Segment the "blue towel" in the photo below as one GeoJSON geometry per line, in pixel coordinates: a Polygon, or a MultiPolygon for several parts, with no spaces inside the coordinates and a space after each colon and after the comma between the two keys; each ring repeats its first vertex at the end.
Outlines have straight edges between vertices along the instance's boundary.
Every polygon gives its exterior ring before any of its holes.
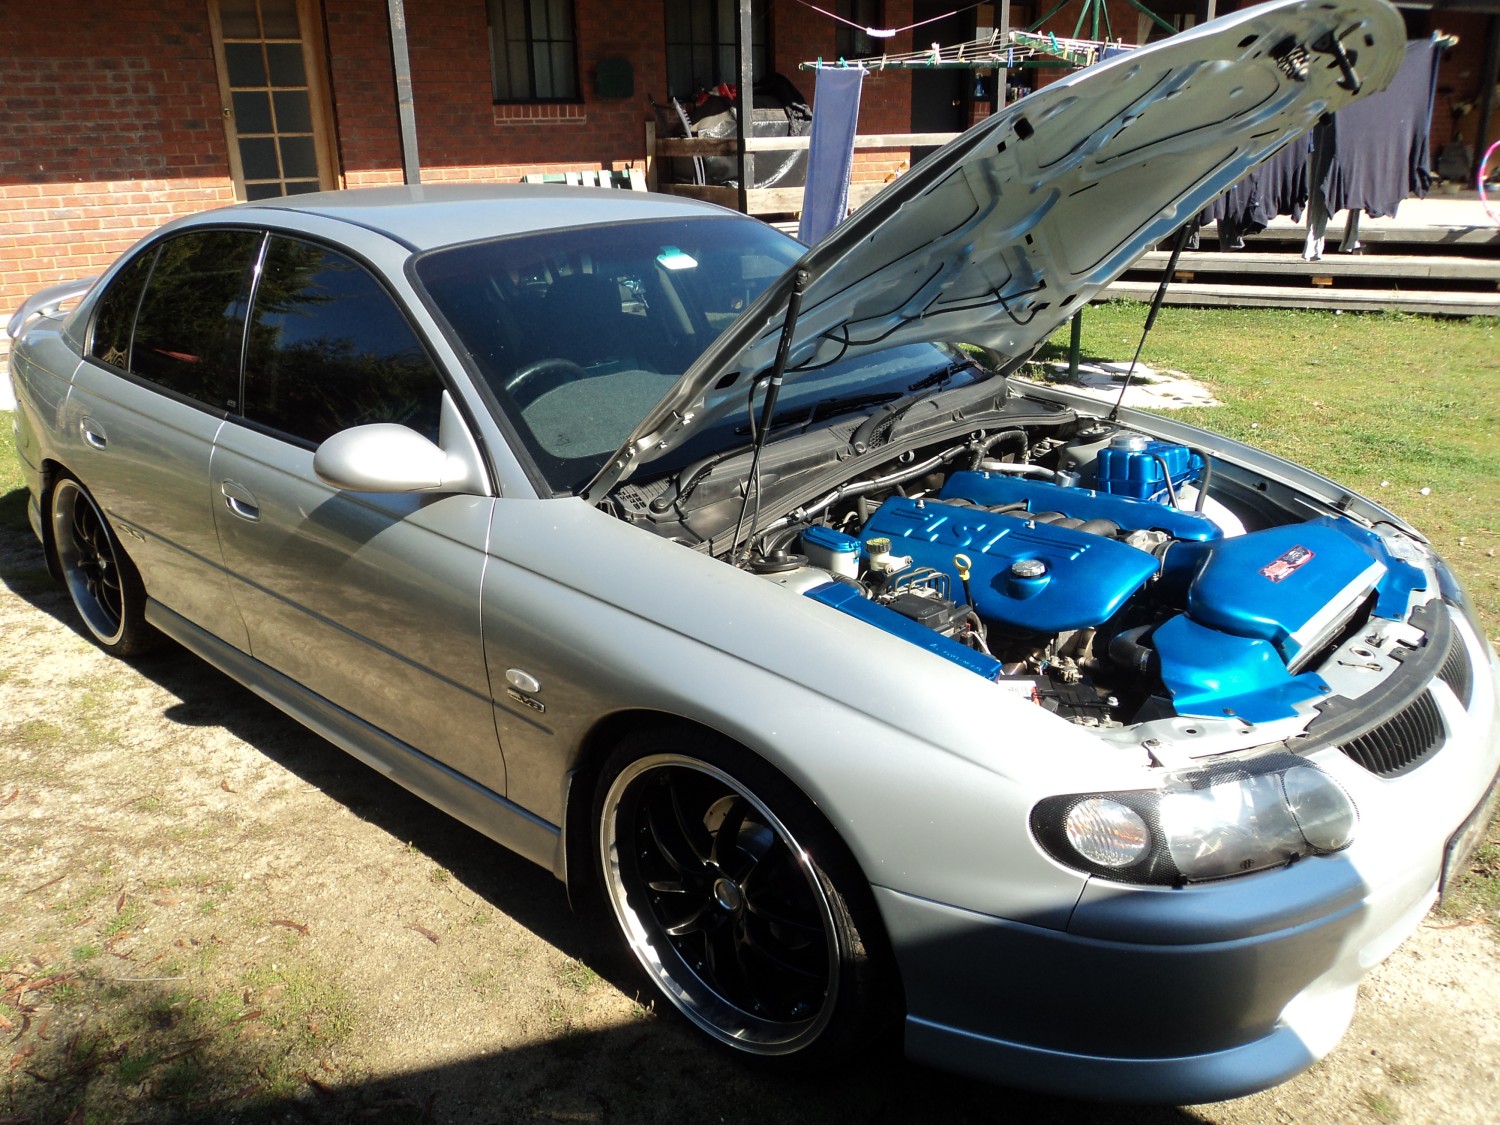
{"type": "Polygon", "coordinates": [[[807,245],[813,245],[845,217],[848,207],[848,196],[860,97],[864,71],[859,67],[820,69],[817,73],[807,175],[798,238],[807,245]]]}

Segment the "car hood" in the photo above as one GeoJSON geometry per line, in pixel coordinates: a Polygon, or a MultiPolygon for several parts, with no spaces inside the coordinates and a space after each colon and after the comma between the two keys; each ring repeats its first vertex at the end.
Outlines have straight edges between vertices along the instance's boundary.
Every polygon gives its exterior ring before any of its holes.
{"type": "Polygon", "coordinates": [[[744,408],[746,382],[773,364],[789,295],[801,273],[805,292],[789,353],[787,377],[840,358],[905,343],[946,340],[984,345],[1009,360],[1024,358],[1089,298],[1268,156],[1355,97],[1386,87],[1400,66],[1405,40],[1403,20],[1385,0],[1288,0],[1247,9],[1060,80],[986,118],[914,168],[834,229],[728,328],[651,411],[585,491],[595,498],[729,408],[744,408]]]}

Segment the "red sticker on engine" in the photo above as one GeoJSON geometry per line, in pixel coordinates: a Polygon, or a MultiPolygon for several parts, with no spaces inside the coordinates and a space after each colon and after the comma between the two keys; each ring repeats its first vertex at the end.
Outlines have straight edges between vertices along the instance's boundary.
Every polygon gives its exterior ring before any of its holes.
{"type": "Polygon", "coordinates": [[[1314,557],[1314,551],[1299,545],[1288,550],[1273,562],[1260,570],[1259,574],[1273,582],[1280,582],[1303,566],[1314,557]]]}

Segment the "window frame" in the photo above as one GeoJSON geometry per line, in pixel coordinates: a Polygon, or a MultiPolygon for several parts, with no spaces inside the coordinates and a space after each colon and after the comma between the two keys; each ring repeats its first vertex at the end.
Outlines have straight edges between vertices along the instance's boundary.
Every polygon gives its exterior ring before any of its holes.
{"type": "Polygon", "coordinates": [[[838,0],[835,13],[843,19],[861,24],[858,28],[842,22],[837,25],[835,48],[837,57],[844,59],[865,58],[883,53],[876,47],[876,41],[864,32],[864,27],[881,28],[884,21],[884,0],[838,0]],[[860,23],[867,18],[868,23],[860,23]]]}
{"type": "MultiPolygon", "coordinates": [[[[538,0],[518,0],[525,26],[521,37],[511,36],[505,11],[507,0],[486,0],[485,9],[489,50],[492,103],[496,105],[555,104],[576,104],[583,101],[583,84],[579,66],[577,0],[559,0],[565,10],[568,24],[566,36],[557,35],[550,26],[551,37],[540,38],[534,33],[533,6],[538,0]],[[571,58],[571,92],[542,94],[538,90],[537,52],[566,44],[571,58]],[[509,48],[517,44],[524,49],[526,68],[523,95],[503,93],[501,87],[502,73],[510,78],[509,48]]],[[[506,84],[513,89],[518,84],[513,80],[506,84]]]]}
{"type": "MultiPolygon", "coordinates": [[[[664,26],[663,31],[668,90],[670,95],[684,101],[690,99],[701,89],[708,89],[715,83],[734,83],[736,76],[737,63],[730,68],[728,73],[704,76],[693,74],[686,77],[694,88],[683,90],[674,85],[674,69],[673,54],[686,48],[690,53],[705,49],[718,59],[726,50],[737,60],[739,48],[739,27],[736,9],[732,25],[726,29],[720,21],[721,0],[666,0],[663,9],[664,26]],[[702,6],[709,31],[707,39],[672,39],[672,7],[680,3],[690,9],[695,6],[702,6]]],[[[774,57],[771,42],[772,25],[769,0],[752,0],[752,65],[763,78],[774,70],[774,57]]],[[[749,79],[752,87],[756,79],[753,74],[749,79]]],[[[687,21],[690,26],[696,22],[690,16],[687,21]]]]}

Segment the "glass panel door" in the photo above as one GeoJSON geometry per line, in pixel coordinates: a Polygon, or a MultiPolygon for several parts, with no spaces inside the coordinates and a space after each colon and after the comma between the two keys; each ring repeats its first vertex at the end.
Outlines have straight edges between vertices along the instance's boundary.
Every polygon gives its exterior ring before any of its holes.
{"type": "Polygon", "coordinates": [[[336,186],[321,45],[316,38],[316,23],[303,0],[212,0],[210,6],[232,174],[238,198],[253,200],[309,192],[336,186]]]}

